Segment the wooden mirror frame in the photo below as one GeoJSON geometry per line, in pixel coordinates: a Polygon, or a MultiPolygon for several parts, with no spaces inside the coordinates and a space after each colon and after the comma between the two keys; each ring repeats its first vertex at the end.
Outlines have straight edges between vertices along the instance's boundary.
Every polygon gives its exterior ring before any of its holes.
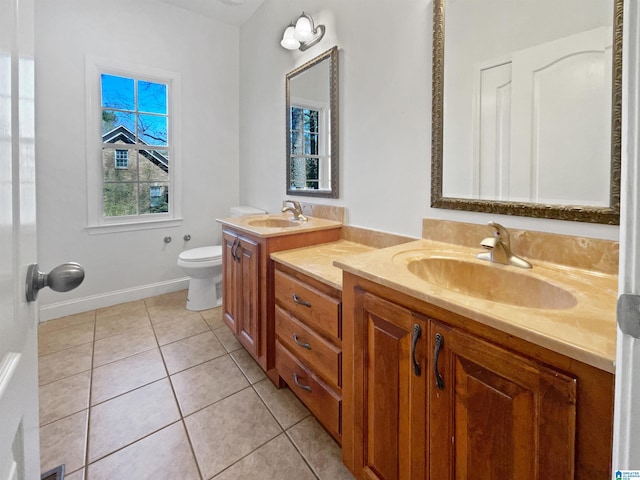
{"type": "Polygon", "coordinates": [[[432,84],[431,206],[436,208],[471,211],[583,222],[619,225],[620,219],[621,138],[622,108],[622,58],[623,0],[614,0],[613,10],[612,95],[610,193],[610,207],[596,207],[569,205],[526,203],[503,201],[493,201],[447,197],[443,197],[443,135],[444,55],[444,42],[445,0],[434,0],[433,26],[432,84]]]}
{"type": "Polygon", "coordinates": [[[290,72],[286,74],[286,194],[312,197],[339,198],[339,119],[338,71],[338,47],[335,46],[290,72]],[[329,76],[330,114],[329,118],[331,134],[330,145],[330,165],[331,171],[330,176],[331,190],[306,190],[291,189],[291,161],[290,157],[291,147],[290,131],[291,127],[290,108],[290,82],[296,76],[327,59],[329,60],[329,76]]]}

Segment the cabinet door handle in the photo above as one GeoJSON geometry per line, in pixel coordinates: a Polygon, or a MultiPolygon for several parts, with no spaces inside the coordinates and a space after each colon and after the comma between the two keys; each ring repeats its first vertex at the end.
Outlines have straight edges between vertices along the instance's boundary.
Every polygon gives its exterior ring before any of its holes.
{"type": "Polygon", "coordinates": [[[293,338],[295,343],[299,346],[307,349],[310,350],[312,349],[309,343],[307,343],[299,341],[296,333],[293,333],[293,338]]]}
{"type": "Polygon", "coordinates": [[[312,306],[311,303],[300,299],[294,292],[292,295],[293,301],[297,304],[310,308],[312,306]]]}
{"type": "Polygon", "coordinates": [[[435,337],[434,362],[434,373],[436,381],[436,385],[438,389],[443,390],[445,386],[444,380],[443,376],[439,373],[438,368],[438,362],[439,354],[441,350],[444,345],[444,337],[438,332],[435,337]]]}
{"type": "Polygon", "coordinates": [[[234,257],[237,262],[240,263],[241,259],[237,252],[241,244],[240,240],[238,237],[237,242],[234,252],[234,257]]]}
{"type": "Polygon", "coordinates": [[[233,243],[231,249],[230,249],[232,257],[234,261],[237,261],[236,255],[235,254],[235,250],[234,250],[237,244],[238,240],[238,238],[235,238],[233,243]]]}
{"type": "Polygon", "coordinates": [[[421,368],[420,364],[416,361],[415,353],[417,342],[421,335],[422,330],[419,324],[414,324],[413,331],[411,347],[411,359],[413,366],[414,372],[417,377],[421,376],[421,368]]]}
{"type": "Polygon", "coordinates": [[[301,384],[298,379],[298,375],[294,372],[293,374],[293,378],[296,385],[301,388],[309,392],[311,392],[311,388],[310,386],[301,384]]]}

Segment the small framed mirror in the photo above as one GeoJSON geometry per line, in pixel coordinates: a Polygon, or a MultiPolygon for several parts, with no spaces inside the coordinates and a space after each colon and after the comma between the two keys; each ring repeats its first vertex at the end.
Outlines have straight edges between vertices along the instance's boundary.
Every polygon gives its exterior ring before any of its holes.
{"type": "Polygon", "coordinates": [[[338,48],[334,47],[325,52],[286,75],[286,194],[293,195],[333,198],[338,198],[338,168],[339,164],[338,139],[338,48]]]}

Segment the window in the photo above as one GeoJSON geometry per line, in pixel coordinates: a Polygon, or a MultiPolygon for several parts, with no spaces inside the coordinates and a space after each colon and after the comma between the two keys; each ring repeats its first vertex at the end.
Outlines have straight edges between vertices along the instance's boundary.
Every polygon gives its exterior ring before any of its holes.
{"type": "Polygon", "coordinates": [[[166,83],[154,82],[141,79],[102,73],[101,78],[101,101],[103,176],[103,216],[110,217],[141,215],[150,215],[168,213],[169,207],[170,151],[169,135],[168,87],[166,83]],[[153,205],[151,199],[152,188],[155,193],[153,205]],[[164,197],[168,201],[159,201],[164,197]]]}
{"type": "Polygon", "coordinates": [[[89,56],[86,63],[87,85],[87,118],[92,119],[87,130],[87,155],[88,233],[95,234],[181,225],[179,132],[180,78],[178,73],[89,56]]]}
{"type": "Polygon", "coordinates": [[[118,169],[128,169],[129,164],[128,159],[128,150],[116,150],[115,153],[115,168],[118,169]]]}
{"type": "Polygon", "coordinates": [[[291,149],[290,154],[291,172],[290,189],[310,189],[319,190],[328,188],[329,172],[329,162],[326,154],[328,137],[325,122],[325,110],[320,107],[297,105],[292,104],[290,112],[290,141],[291,149]]]}

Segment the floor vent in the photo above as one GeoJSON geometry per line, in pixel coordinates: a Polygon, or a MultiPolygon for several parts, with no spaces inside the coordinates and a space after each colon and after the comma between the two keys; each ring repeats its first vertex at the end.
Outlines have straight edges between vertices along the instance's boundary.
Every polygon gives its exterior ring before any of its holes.
{"type": "Polygon", "coordinates": [[[65,465],[63,464],[50,470],[46,472],[41,475],[41,480],[64,480],[65,465]]]}

